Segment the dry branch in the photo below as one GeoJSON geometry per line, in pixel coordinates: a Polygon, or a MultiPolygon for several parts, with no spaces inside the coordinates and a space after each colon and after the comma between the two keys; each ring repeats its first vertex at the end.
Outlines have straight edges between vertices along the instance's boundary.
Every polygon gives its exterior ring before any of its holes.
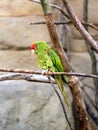
{"type": "MultiPolygon", "coordinates": [[[[66,12],[59,7],[59,6],[52,4],[50,4],[50,6],[60,11],[66,18],[70,19],[70,17],[66,14],[68,13],[64,13],[66,12]]],[[[35,2],[39,4],[42,3],[38,0],[28,0],[34,2],[35,2]]]]}
{"type": "Polygon", "coordinates": [[[54,85],[53,80],[52,82],[50,75],[48,78],[53,88],[59,99],[64,113],[65,118],[68,123],[69,126],[71,130],[73,130],[73,129],[67,115],[65,107],[60,95],[59,94],[54,85]]]}
{"type": "MultiPolygon", "coordinates": [[[[54,24],[54,20],[51,9],[50,8],[48,1],[44,0],[41,0],[41,3],[43,10],[46,20],[47,27],[52,41],[54,47],[58,54],[60,58],[65,72],[71,72],[71,66],[70,66],[66,56],[64,55],[64,51],[59,41],[56,30],[54,24]]],[[[84,130],[91,130],[91,129],[88,117],[86,110],[85,104],[82,97],[81,93],[80,84],[78,78],[75,76],[67,76],[68,81],[67,83],[69,86],[71,90],[73,96],[73,100],[76,108],[77,113],[79,117],[79,120],[81,124],[81,129],[84,130]]]]}
{"type": "Polygon", "coordinates": [[[88,113],[97,126],[98,126],[98,118],[94,112],[93,114],[93,110],[92,112],[91,108],[86,100],[85,99],[86,108],[88,113]]]}
{"type": "MultiPolygon", "coordinates": [[[[88,26],[96,30],[97,32],[98,30],[98,29],[93,23],[81,22],[84,26],[88,26]]],[[[70,21],[62,22],[54,22],[55,25],[59,25],[72,24],[72,20],[68,20],[70,21]]],[[[42,24],[46,24],[46,22],[45,21],[42,21],[38,22],[31,22],[30,25],[37,25],[42,24]]]]}
{"type": "MultiPolygon", "coordinates": [[[[0,81],[11,80],[25,80],[35,82],[41,82],[46,83],[50,83],[50,82],[46,76],[33,74],[29,74],[17,73],[10,74],[12,73],[8,74],[4,74],[0,76],[0,81]]],[[[54,79],[51,79],[53,83],[56,83],[54,79]]]]}
{"type": "Polygon", "coordinates": [[[82,89],[86,96],[89,100],[92,105],[96,110],[97,112],[98,110],[96,106],[89,95],[86,91],[84,87],[82,87],[82,89]]]}
{"type": "Polygon", "coordinates": [[[92,37],[85,29],[76,15],[71,5],[70,0],[62,0],[63,3],[66,9],[72,20],[74,25],[81,34],[83,37],[88,43],[97,54],[98,52],[98,45],[94,39],[92,37]]]}
{"type": "MultiPolygon", "coordinates": [[[[96,56],[93,50],[92,50],[86,40],[85,42],[86,46],[91,59],[91,68],[92,74],[97,74],[97,61],[96,56]]],[[[89,0],[84,0],[83,3],[83,20],[86,22],[88,22],[88,8],[89,0]]],[[[98,106],[98,93],[97,95],[98,89],[98,79],[93,79],[93,80],[95,87],[96,91],[95,96],[95,101],[97,108],[98,106]]],[[[88,27],[86,26],[84,26],[87,31],[88,31],[88,27]]]]}
{"type": "MultiPolygon", "coordinates": [[[[51,71],[48,72],[43,74],[43,75],[47,75],[45,76],[49,75],[53,76],[54,75],[60,75],[73,76],[85,77],[92,78],[98,78],[98,75],[88,74],[83,73],[69,72],[49,72],[51,71]]],[[[0,72],[6,72],[19,73],[31,74],[42,75],[42,73],[41,71],[28,70],[20,69],[4,68],[0,68],[0,72]]]]}

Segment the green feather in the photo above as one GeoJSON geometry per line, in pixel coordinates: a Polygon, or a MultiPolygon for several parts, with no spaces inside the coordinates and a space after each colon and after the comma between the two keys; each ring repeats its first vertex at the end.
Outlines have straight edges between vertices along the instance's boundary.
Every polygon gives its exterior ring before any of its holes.
{"type": "MultiPolygon", "coordinates": [[[[53,72],[64,72],[63,65],[62,67],[61,61],[59,57],[56,52],[52,49],[50,47],[46,42],[42,41],[39,41],[35,42],[35,43],[37,47],[35,51],[36,55],[37,53],[38,62],[39,66],[43,69],[46,70],[48,69],[53,72]]],[[[66,94],[64,87],[64,82],[66,82],[66,76],[60,75],[56,76],[58,75],[54,75],[54,77],[62,94],[63,97],[67,105],[69,106],[66,94]]]]}
{"type": "Polygon", "coordinates": [[[53,65],[52,61],[51,60],[46,51],[49,47],[48,43],[47,45],[46,42],[39,41],[34,43],[38,46],[37,47],[35,51],[36,55],[37,53],[38,62],[39,66],[43,69],[46,70],[50,68],[51,68],[51,71],[55,71],[53,65]]]}
{"type": "MultiPolygon", "coordinates": [[[[56,52],[52,49],[51,48],[48,52],[48,54],[50,57],[52,61],[53,65],[55,68],[55,72],[64,72],[64,70],[60,59],[56,52]]],[[[63,81],[66,83],[66,76],[63,75],[61,76],[63,81]]]]}

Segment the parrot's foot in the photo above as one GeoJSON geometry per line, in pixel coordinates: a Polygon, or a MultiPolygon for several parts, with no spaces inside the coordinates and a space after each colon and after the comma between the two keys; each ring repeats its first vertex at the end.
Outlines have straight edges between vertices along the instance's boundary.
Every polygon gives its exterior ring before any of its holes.
{"type": "Polygon", "coordinates": [[[48,69],[46,70],[42,70],[42,75],[48,75],[49,70],[48,69]]]}

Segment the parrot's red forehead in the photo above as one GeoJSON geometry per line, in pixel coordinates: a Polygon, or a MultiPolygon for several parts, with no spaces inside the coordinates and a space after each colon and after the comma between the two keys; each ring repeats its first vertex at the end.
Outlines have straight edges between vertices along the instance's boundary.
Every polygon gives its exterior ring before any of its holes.
{"type": "Polygon", "coordinates": [[[36,49],[36,47],[37,47],[35,43],[32,43],[30,49],[36,49]]]}

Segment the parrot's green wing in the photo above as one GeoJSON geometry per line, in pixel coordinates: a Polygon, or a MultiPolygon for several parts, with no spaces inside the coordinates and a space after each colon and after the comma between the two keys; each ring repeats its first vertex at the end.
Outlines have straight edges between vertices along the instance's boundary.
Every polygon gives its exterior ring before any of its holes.
{"type": "MultiPolygon", "coordinates": [[[[55,72],[64,72],[63,65],[62,67],[61,61],[59,57],[56,52],[52,49],[48,49],[48,51],[47,52],[51,59],[54,67],[55,68],[55,72]]],[[[65,91],[63,82],[66,82],[66,76],[61,75],[63,76],[59,75],[54,75],[54,77],[57,83],[62,94],[67,105],[69,106],[69,105],[65,91]]]]}
{"type": "MultiPolygon", "coordinates": [[[[61,61],[59,57],[55,51],[56,50],[50,49],[49,48],[48,52],[47,52],[51,59],[54,67],[55,67],[55,71],[58,72],[64,72],[64,71],[61,61]]],[[[66,83],[66,77],[67,76],[63,75],[61,76],[63,81],[66,83]]]]}

